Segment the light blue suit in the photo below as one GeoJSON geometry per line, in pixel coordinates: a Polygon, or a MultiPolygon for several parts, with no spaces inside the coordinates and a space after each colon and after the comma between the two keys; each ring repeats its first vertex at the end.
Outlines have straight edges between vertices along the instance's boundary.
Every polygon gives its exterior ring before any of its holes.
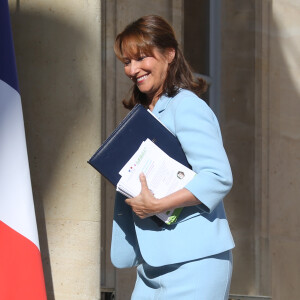
{"type": "Polygon", "coordinates": [[[190,191],[200,200],[201,204],[191,207],[184,208],[176,224],[169,226],[160,227],[150,218],[140,219],[132,212],[131,207],[124,202],[125,197],[117,193],[115,207],[111,251],[112,262],[118,269],[137,265],[142,258],[149,266],[157,267],[195,260],[224,252],[233,248],[234,244],[223,206],[223,199],[232,187],[232,176],[230,166],[222,142],[221,134],[218,122],[214,114],[207,104],[190,91],[182,90],[173,99],[163,95],[154,107],[153,112],[160,120],[179,140],[190,164],[197,175],[184,187],[190,191]]]}

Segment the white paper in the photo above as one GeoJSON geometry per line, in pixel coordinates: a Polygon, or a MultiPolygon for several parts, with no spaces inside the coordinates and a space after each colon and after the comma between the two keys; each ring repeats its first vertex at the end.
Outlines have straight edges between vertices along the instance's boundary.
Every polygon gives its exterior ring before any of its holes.
{"type": "MultiPolygon", "coordinates": [[[[170,157],[149,139],[148,139],[143,142],[137,151],[119,172],[121,178],[117,185],[117,190],[128,197],[135,197],[141,192],[141,186],[139,176],[142,172],[145,174],[148,186],[156,198],[162,198],[183,188],[194,176],[196,173],[170,157]]],[[[176,219],[173,213],[177,214],[181,211],[177,210],[156,215],[168,224],[176,219]]]]}

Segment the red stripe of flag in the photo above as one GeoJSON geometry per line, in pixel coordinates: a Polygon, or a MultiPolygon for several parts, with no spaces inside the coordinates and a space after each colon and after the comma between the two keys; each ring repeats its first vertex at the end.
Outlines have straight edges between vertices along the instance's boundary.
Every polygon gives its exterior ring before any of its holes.
{"type": "Polygon", "coordinates": [[[20,234],[12,229],[0,220],[0,300],[40,300],[47,299],[46,297],[43,272],[40,252],[36,245],[20,234]]]}

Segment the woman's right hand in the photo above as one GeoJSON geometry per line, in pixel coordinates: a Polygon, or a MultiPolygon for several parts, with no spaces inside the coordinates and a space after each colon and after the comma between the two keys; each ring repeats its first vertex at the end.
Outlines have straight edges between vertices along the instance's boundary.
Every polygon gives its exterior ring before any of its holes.
{"type": "Polygon", "coordinates": [[[133,198],[126,199],[125,202],[132,207],[132,209],[137,216],[142,219],[152,216],[160,212],[159,209],[159,203],[160,203],[159,199],[156,199],[151,191],[148,187],[146,177],[142,172],[139,177],[140,178],[141,186],[141,191],[139,195],[133,198]]]}

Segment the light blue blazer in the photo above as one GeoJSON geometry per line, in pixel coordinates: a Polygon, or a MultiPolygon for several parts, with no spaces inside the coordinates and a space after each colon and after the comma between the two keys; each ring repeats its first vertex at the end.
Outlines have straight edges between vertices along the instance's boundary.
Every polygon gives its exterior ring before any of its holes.
{"type": "Polygon", "coordinates": [[[124,202],[125,197],[118,193],[116,194],[111,249],[111,260],[116,267],[123,268],[135,266],[142,257],[147,264],[155,267],[198,259],[220,253],[233,248],[234,242],[228,224],[223,204],[223,199],[232,187],[232,175],[227,156],[223,147],[221,134],[218,122],[214,114],[207,104],[193,93],[186,90],[182,90],[173,98],[162,96],[155,105],[153,112],[160,120],[179,140],[190,164],[197,175],[184,187],[194,194],[201,204],[191,207],[185,207],[182,212],[177,223],[173,225],[158,226],[151,218],[139,219],[132,211],[131,207],[124,202]]]}

